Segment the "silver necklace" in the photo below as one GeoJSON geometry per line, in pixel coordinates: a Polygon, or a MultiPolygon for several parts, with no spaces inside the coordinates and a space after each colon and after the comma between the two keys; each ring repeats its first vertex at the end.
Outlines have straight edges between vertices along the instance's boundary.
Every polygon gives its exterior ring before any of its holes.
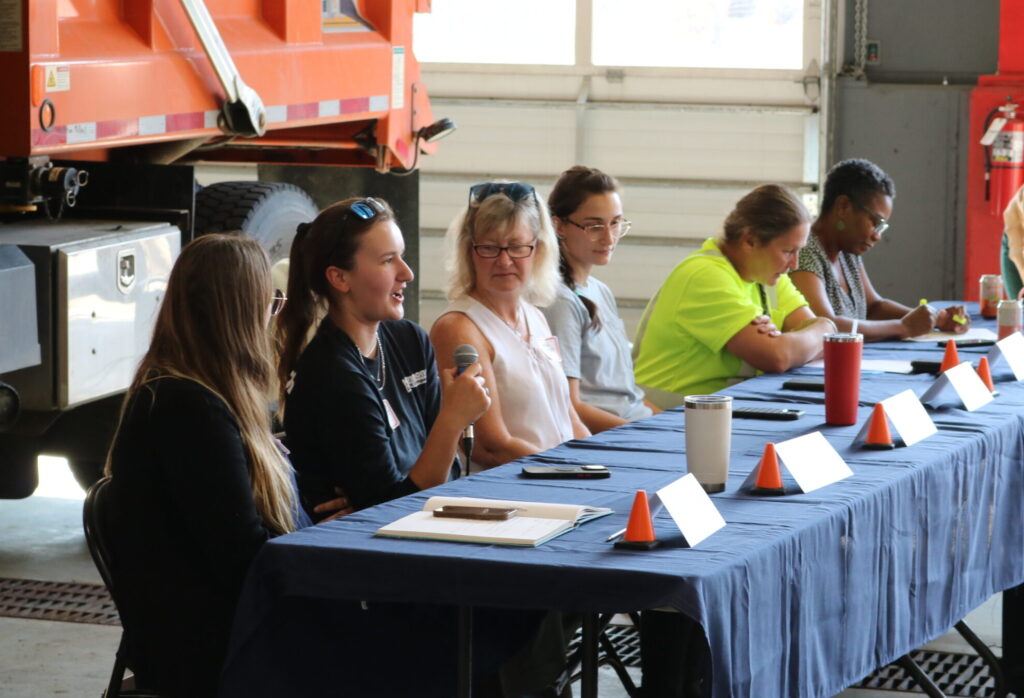
{"type": "MultiPolygon", "coordinates": [[[[379,329],[375,334],[376,345],[377,349],[377,357],[379,361],[375,378],[376,386],[379,392],[383,392],[386,382],[387,375],[386,368],[386,362],[379,333],[379,329]]],[[[364,367],[368,357],[363,356],[361,351],[357,344],[350,337],[350,340],[362,359],[364,367]]]]}

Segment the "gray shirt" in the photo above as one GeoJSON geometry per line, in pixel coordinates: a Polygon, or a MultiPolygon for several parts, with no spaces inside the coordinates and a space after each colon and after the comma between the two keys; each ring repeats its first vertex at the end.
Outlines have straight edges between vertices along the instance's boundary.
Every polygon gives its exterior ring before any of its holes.
{"type": "Polygon", "coordinates": [[[591,276],[587,286],[578,286],[575,293],[563,284],[559,285],[555,301],[543,311],[554,334],[558,338],[564,370],[567,377],[580,379],[580,396],[583,402],[597,407],[630,421],[652,415],[651,410],[643,402],[644,394],[635,383],[629,342],[612,293],[607,286],[591,276]],[[586,307],[576,293],[594,301],[601,326],[596,330],[589,328],[590,318],[586,307]]]}

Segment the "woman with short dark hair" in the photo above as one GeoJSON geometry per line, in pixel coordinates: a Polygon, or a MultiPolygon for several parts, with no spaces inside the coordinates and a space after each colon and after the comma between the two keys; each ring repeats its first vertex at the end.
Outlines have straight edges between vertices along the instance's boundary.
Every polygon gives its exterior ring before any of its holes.
{"type": "Polygon", "coordinates": [[[868,341],[917,336],[936,329],[961,333],[970,325],[964,306],[957,305],[940,311],[925,303],[912,308],[880,296],[872,284],[860,257],[881,240],[883,233],[889,228],[895,194],[894,182],[881,168],[866,159],[849,159],[836,164],[827,174],[820,213],[812,225],[808,243],[801,252],[798,268],[790,274],[793,283],[805,297],[816,315],[832,319],[841,331],[849,331],[856,320],[859,333],[868,341]]]}

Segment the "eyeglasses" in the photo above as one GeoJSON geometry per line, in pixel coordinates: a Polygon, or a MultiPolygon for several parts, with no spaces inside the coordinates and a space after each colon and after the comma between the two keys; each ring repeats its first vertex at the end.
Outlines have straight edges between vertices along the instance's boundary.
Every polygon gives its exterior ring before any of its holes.
{"type": "Polygon", "coordinates": [[[384,205],[379,201],[372,197],[368,197],[353,203],[349,207],[350,211],[363,220],[369,220],[373,218],[377,215],[385,211],[384,205]]]}
{"type": "Polygon", "coordinates": [[[274,289],[272,295],[270,307],[270,312],[271,316],[275,316],[281,312],[287,300],[287,297],[284,292],[279,289],[274,289]]]}
{"type": "Polygon", "coordinates": [[[487,182],[471,186],[469,192],[470,205],[473,201],[480,202],[495,194],[503,194],[515,202],[520,201],[530,196],[535,196],[535,190],[531,185],[519,182],[487,182]]]}
{"type": "Polygon", "coordinates": [[[536,247],[535,243],[531,244],[518,244],[506,246],[486,245],[472,245],[473,249],[478,256],[485,259],[491,259],[498,258],[502,252],[507,252],[508,256],[513,259],[518,259],[530,257],[533,253],[536,247]]]}
{"type": "Polygon", "coordinates": [[[606,232],[611,231],[612,238],[616,240],[627,234],[631,228],[631,221],[625,220],[618,220],[608,224],[601,223],[587,224],[585,225],[577,223],[571,219],[565,218],[564,220],[582,230],[588,234],[592,240],[597,241],[604,237],[606,232]]]}
{"type": "Polygon", "coordinates": [[[868,214],[871,219],[872,219],[874,230],[878,235],[882,235],[889,227],[889,223],[887,219],[864,206],[851,198],[851,201],[855,207],[868,214]]]}

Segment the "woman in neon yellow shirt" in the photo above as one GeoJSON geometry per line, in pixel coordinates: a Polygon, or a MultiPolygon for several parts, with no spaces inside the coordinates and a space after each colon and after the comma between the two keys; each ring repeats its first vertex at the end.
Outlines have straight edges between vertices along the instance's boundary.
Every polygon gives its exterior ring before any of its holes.
{"type": "Polygon", "coordinates": [[[779,185],[762,185],[743,197],[725,220],[722,237],[707,239],[700,250],[688,256],[673,270],[646,310],[637,336],[636,378],[652,403],[664,408],[679,405],[687,394],[711,393],[760,372],[782,372],[816,358],[821,352],[824,333],[836,331],[833,322],[815,316],[788,278],[809,235],[810,214],[793,192],[779,185]]]}

